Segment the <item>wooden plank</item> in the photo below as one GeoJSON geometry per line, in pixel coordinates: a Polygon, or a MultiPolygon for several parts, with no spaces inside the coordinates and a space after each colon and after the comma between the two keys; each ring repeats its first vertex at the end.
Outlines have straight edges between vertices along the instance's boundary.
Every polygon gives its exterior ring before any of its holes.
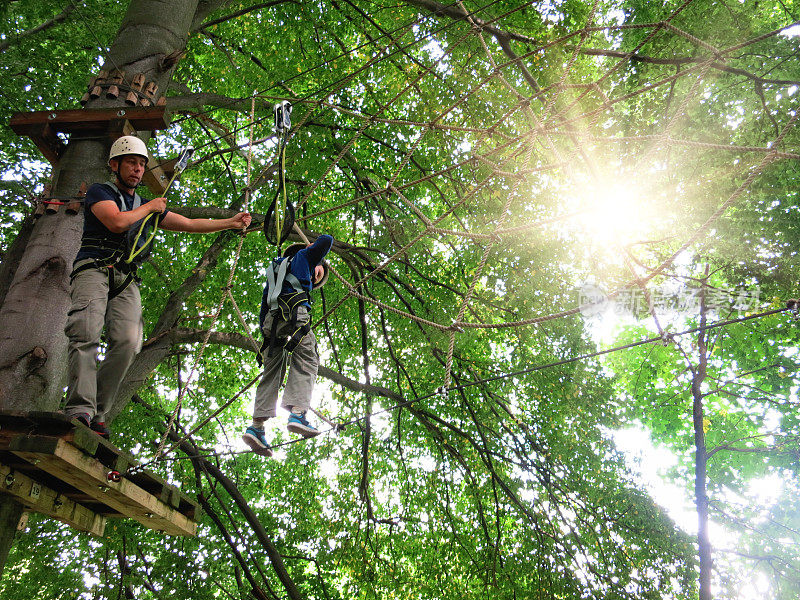
{"type": "Polygon", "coordinates": [[[12,130],[19,135],[31,136],[40,132],[42,125],[47,124],[55,131],[66,133],[86,133],[105,132],[111,120],[125,118],[138,130],[145,130],[149,131],[164,129],[168,126],[165,116],[165,107],[160,106],[155,107],[127,107],[96,109],[83,109],[48,111],[38,111],[26,113],[15,113],[11,118],[9,124],[12,130]]]}
{"type": "Polygon", "coordinates": [[[181,493],[181,500],[179,508],[179,511],[193,521],[198,522],[204,517],[204,511],[198,502],[181,493]]]}
{"type": "Polygon", "coordinates": [[[30,461],[38,460],[38,467],[47,471],[113,509],[138,521],[149,528],[162,530],[172,535],[196,535],[196,524],[184,515],[168,506],[132,482],[124,478],[118,482],[111,482],[107,480],[108,468],[98,461],[86,455],[63,440],[57,438],[33,436],[15,438],[12,442],[10,448],[15,454],[30,461]]]}
{"type": "Polygon", "coordinates": [[[14,497],[19,502],[28,509],[59,520],[78,530],[87,532],[100,538],[103,534],[106,522],[106,518],[96,513],[51,489],[30,477],[5,465],[0,464],[0,493],[14,497]]]}
{"type": "MultiPolygon", "coordinates": [[[[0,411],[0,462],[25,466],[28,473],[37,470],[32,465],[7,451],[11,440],[21,436],[42,435],[61,438],[92,456],[108,468],[123,473],[140,464],[134,457],[105,440],[76,420],[56,412],[38,412],[0,411]]],[[[193,521],[199,521],[201,512],[198,503],[175,486],[148,470],[142,470],[130,475],[129,479],[146,491],[179,510],[183,514],[193,521]]],[[[71,485],[61,482],[44,472],[40,479],[55,489],[64,492],[69,489],[70,497],[82,498],[71,485]]]]}
{"type": "Polygon", "coordinates": [[[75,428],[64,436],[60,436],[87,454],[92,455],[96,454],[101,441],[105,441],[95,432],[76,420],[74,420],[75,428]]]}
{"type": "Polygon", "coordinates": [[[60,435],[74,428],[75,421],[62,413],[56,412],[32,411],[28,412],[16,411],[0,411],[0,428],[5,429],[9,429],[47,435],[60,435]]]}

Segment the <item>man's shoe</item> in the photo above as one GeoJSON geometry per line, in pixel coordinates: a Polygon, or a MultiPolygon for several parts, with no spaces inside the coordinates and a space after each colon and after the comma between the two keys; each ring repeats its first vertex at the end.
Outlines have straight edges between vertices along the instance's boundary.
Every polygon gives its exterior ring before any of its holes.
{"type": "Polygon", "coordinates": [[[251,425],[246,430],[242,437],[243,441],[252,449],[254,453],[267,457],[272,457],[272,451],[265,437],[265,430],[257,428],[251,425]]]}
{"type": "Polygon", "coordinates": [[[71,415],[67,415],[71,418],[74,419],[80,423],[88,428],[91,428],[90,422],[91,418],[88,413],[78,413],[71,415]]]}
{"type": "Polygon", "coordinates": [[[90,424],[90,428],[95,432],[101,437],[108,440],[110,437],[110,430],[106,426],[104,422],[93,419],[90,424]]]}
{"type": "Polygon", "coordinates": [[[311,438],[320,434],[320,431],[318,430],[309,423],[305,416],[305,412],[299,414],[292,412],[289,417],[287,427],[290,432],[298,433],[299,434],[306,438],[311,438]]]}

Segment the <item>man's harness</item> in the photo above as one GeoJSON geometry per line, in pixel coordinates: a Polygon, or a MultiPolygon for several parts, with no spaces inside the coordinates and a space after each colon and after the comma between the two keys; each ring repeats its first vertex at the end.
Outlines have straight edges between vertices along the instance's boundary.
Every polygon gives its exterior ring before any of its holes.
{"type": "Polygon", "coordinates": [[[301,323],[298,318],[298,309],[305,302],[310,304],[312,300],[310,294],[303,289],[298,279],[289,272],[291,263],[294,257],[288,257],[279,262],[274,261],[267,271],[268,290],[267,305],[272,318],[272,323],[269,338],[265,338],[259,351],[259,364],[264,350],[268,347],[268,357],[274,356],[279,349],[288,353],[293,351],[311,329],[310,318],[301,323]],[[288,322],[290,333],[279,338],[277,334],[278,328],[282,322],[288,322]],[[293,290],[289,293],[281,293],[286,282],[293,290]]]}
{"type": "MultiPolygon", "coordinates": [[[[118,241],[103,235],[87,235],[82,238],[81,250],[102,251],[105,256],[101,258],[89,258],[79,261],[75,266],[70,276],[71,281],[81,272],[91,269],[107,269],[109,281],[108,299],[110,300],[120,294],[134,281],[139,280],[136,274],[138,266],[143,263],[152,251],[152,242],[160,220],[161,214],[150,213],[145,217],[133,224],[118,241]],[[114,268],[127,275],[120,285],[115,286],[113,274],[114,268]]],[[[121,191],[112,181],[103,184],[112,190],[117,197],[118,209],[123,212],[128,210],[121,191]]],[[[131,211],[142,205],[141,197],[135,192],[131,211]]]]}

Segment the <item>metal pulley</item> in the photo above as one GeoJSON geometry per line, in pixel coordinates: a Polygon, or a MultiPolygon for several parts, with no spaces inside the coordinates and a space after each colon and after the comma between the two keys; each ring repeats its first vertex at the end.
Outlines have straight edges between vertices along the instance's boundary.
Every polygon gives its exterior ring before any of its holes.
{"type": "Polygon", "coordinates": [[[292,106],[289,101],[284,100],[275,104],[273,108],[274,112],[274,125],[278,138],[278,171],[277,175],[278,183],[276,193],[266,213],[263,225],[263,231],[268,241],[279,248],[288,237],[293,228],[295,220],[295,207],[287,198],[285,180],[285,150],[289,131],[291,127],[291,118],[292,106]]]}
{"type": "Polygon", "coordinates": [[[285,100],[275,104],[273,108],[274,112],[275,125],[274,123],[275,131],[279,134],[286,134],[291,128],[291,118],[292,106],[289,101],[285,100]]]}

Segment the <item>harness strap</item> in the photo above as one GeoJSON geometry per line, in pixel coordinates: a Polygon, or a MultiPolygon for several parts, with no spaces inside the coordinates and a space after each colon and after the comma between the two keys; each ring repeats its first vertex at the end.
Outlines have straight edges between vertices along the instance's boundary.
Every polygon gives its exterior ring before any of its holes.
{"type": "MultiPolygon", "coordinates": [[[[289,283],[289,285],[293,288],[295,292],[302,292],[303,290],[302,286],[298,279],[291,272],[287,272],[284,281],[289,283]]],[[[310,304],[311,301],[310,296],[307,300],[310,304]]]]}
{"type": "Polygon", "coordinates": [[[121,284],[117,287],[113,287],[113,268],[109,268],[109,286],[108,299],[111,300],[112,299],[121,293],[135,280],[135,276],[132,272],[128,272],[125,278],[121,284]]]}
{"type": "Polygon", "coordinates": [[[96,259],[86,259],[76,264],[70,276],[70,282],[81,272],[92,269],[105,270],[108,276],[108,300],[113,299],[125,290],[132,282],[136,280],[135,269],[126,270],[117,269],[126,274],[125,279],[118,286],[114,286],[114,276],[113,272],[116,267],[114,264],[104,264],[100,261],[96,259]]]}
{"type": "Polygon", "coordinates": [[[300,343],[306,335],[311,331],[310,320],[305,322],[301,325],[295,328],[287,339],[284,348],[287,352],[291,353],[300,343]]]}
{"type": "Polygon", "coordinates": [[[308,292],[303,291],[279,296],[277,300],[278,307],[270,312],[272,323],[269,335],[265,336],[259,351],[259,359],[268,347],[267,357],[273,357],[279,349],[288,352],[292,352],[302,340],[311,330],[310,317],[301,323],[298,317],[298,311],[301,305],[310,300],[308,292]],[[278,327],[287,322],[289,326],[289,335],[278,337],[278,327]]]}
{"type": "MultiPolygon", "coordinates": [[[[87,236],[82,239],[81,249],[97,249],[112,252],[111,256],[108,259],[112,264],[117,262],[121,259],[124,252],[124,238],[117,241],[113,241],[103,236],[87,236]]],[[[104,184],[116,195],[116,201],[118,208],[122,212],[127,212],[128,210],[123,194],[117,185],[111,179],[104,184]]],[[[132,210],[134,210],[141,206],[141,198],[134,190],[132,210]]]]}
{"type": "MultiPolygon", "coordinates": [[[[117,185],[112,180],[108,180],[105,185],[109,186],[116,194],[120,205],[119,210],[123,212],[127,211],[127,206],[124,200],[123,194],[117,185]]],[[[132,210],[138,209],[141,204],[141,198],[134,189],[132,210]]]]}
{"type": "Polygon", "coordinates": [[[286,280],[291,258],[287,258],[279,263],[277,270],[274,262],[267,272],[269,288],[269,292],[267,300],[268,306],[271,311],[278,308],[278,299],[281,293],[285,279],[286,280]]]}

